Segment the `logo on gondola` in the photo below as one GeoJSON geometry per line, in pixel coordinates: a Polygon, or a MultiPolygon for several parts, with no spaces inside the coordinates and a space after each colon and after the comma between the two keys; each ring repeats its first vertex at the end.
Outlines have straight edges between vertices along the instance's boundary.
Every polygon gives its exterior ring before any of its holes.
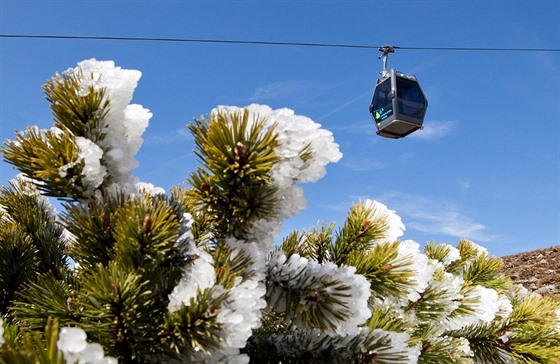
{"type": "Polygon", "coordinates": [[[384,120],[393,114],[393,109],[391,108],[388,109],[382,108],[379,109],[374,111],[374,118],[376,122],[380,122],[384,120]]]}

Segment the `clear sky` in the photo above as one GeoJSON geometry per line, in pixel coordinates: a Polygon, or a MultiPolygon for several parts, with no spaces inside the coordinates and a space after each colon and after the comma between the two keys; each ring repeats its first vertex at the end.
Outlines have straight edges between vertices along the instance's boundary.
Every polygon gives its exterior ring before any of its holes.
{"type": "MultiPolygon", "coordinates": [[[[193,154],[193,140],[185,126],[195,117],[207,114],[217,105],[269,104],[272,108],[288,107],[330,129],[344,156],[341,161],[328,167],[327,175],[317,183],[304,185],[309,208],[286,222],[284,231],[312,228],[319,221],[342,223],[352,203],[368,198],[381,201],[400,215],[407,229],[403,238],[456,244],[462,236],[473,240],[498,256],[560,244],[560,52],[398,50],[389,57],[389,68],[416,75],[429,101],[424,129],[398,141],[377,136],[368,109],[375,81],[382,66],[376,49],[123,41],[19,39],[0,38],[0,139],[4,141],[30,124],[45,128],[52,126],[52,117],[41,87],[56,71],[64,71],[85,59],[114,60],[119,67],[140,70],[143,74],[133,100],[154,112],[141,151],[136,155],[141,165],[132,172],[142,180],[167,189],[183,181],[198,164],[193,154]]],[[[560,2],[556,0],[390,1],[92,1],[0,0],[0,34],[210,39],[426,47],[560,48],[560,2]]],[[[4,161],[0,165],[0,184],[4,185],[17,173],[4,161]]]]}

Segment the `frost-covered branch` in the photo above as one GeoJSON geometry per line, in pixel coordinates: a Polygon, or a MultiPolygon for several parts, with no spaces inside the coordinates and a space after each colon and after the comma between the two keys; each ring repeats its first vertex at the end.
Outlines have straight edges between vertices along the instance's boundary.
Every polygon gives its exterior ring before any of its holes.
{"type": "Polygon", "coordinates": [[[173,188],[171,194],[132,175],[143,136],[152,114],[144,107],[130,103],[141,72],[117,68],[114,63],[91,59],[53,77],[44,87],[55,121],[51,128],[40,130],[32,125],[5,143],[2,156],[22,174],[0,193],[0,364],[49,363],[231,363],[475,363],[551,363],[560,356],[560,300],[528,293],[501,275],[501,262],[484,248],[465,239],[455,247],[448,244],[420,244],[404,236],[405,227],[398,214],[379,201],[368,199],[354,203],[340,228],[333,223],[320,223],[317,228],[289,234],[278,248],[275,242],[283,222],[306,207],[302,184],[323,178],[327,165],[343,157],[331,133],[312,120],[289,109],[274,110],[265,105],[219,106],[189,126],[201,166],[188,177],[189,186],[173,188]],[[64,199],[63,212],[59,216],[45,196],[64,199]]]}

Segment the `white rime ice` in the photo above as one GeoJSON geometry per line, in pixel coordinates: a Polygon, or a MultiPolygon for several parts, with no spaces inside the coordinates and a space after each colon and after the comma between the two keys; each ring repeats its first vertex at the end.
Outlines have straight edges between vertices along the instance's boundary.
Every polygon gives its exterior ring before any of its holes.
{"type": "Polygon", "coordinates": [[[196,248],[196,254],[198,257],[194,262],[183,274],[181,279],[169,296],[169,301],[168,308],[172,313],[180,309],[182,305],[189,306],[191,299],[195,299],[198,291],[203,291],[214,286],[216,279],[213,262],[213,259],[210,254],[200,249],[196,248]]]}
{"type": "Polygon", "coordinates": [[[182,305],[189,306],[191,300],[197,297],[197,291],[203,291],[214,286],[216,279],[213,259],[211,255],[202,249],[196,246],[191,230],[193,219],[189,213],[184,213],[181,222],[182,229],[181,234],[178,240],[178,244],[191,256],[197,257],[190,267],[184,270],[182,277],[177,285],[169,295],[168,311],[173,312],[178,311],[182,305]]]}
{"type": "Polygon", "coordinates": [[[141,71],[133,70],[127,70],[116,67],[113,61],[99,61],[92,59],[80,62],[76,68],[66,71],[67,73],[80,75],[80,89],[85,96],[91,86],[95,90],[105,90],[105,98],[109,100],[109,111],[101,121],[99,126],[105,136],[100,140],[92,140],[87,142],[76,137],[80,153],[86,164],[82,172],[87,182],[92,184],[88,187],[95,189],[103,182],[103,178],[107,175],[111,176],[113,184],[132,192],[136,181],[131,174],[131,170],[137,167],[138,163],[134,157],[143,142],[142,135],[147,127],[152,114],[140,105],[130,103],[134,90],[141,75],[141,71]],[[99,164],[98,160],[103,160],[103,165],[99,164]]]}
{"type": "Polygon", "coordinates": [[[460,251],[456,248],[448,244],[442,244],[448,251],[442,262],[445,267],[446,265],[446,267],[453,262],[458,260],[461,259],[460,251]]]}
{"type": "Polygon", "coordinates": [[[383,241],[387,241],[392,242],[396,240],[404,234],[405,226],[402,222],[401,218],[396,214],[394,210],[390,210],[387,206],[380,202],[375,200],[368,199],[361,203],[369,212],[368,220],[372,221],[384,218],[387,222],[387,229],[384,234],[383,241]]]}
{"type": "Polygon", "coordinates": [[[166,192],[164,188],[154,186],[152,183],[138,182],[135,184],[136,190],[137,192],[146,194],[151,195],[165,195],[166,192]]]}
{"type": "MultiPolygon", "coordinates": [[[[270,282],[267,294],[270,303],[277,312],[289,311],[287,307],[286,294],[291,291],[302,292],[316,292],[317,296],[315,300],[310,301],[304,304],[311,306],[319,306],[330,297],[335,297],[338,302],[332,311],[336,312],[344,318],[342,320],[325,311],[326,319],[331,323],[330,334],[355,334],[359,330],[358,326],[364,323],[371,315],[368,305],[368,300],[370,296],[370,284],[363,275],[355,274],[355,267],[351,266],[339,267],[330,262],[321,264],[295,254],[288,259],[284,253],[280,252],[274,255],[268,265],[268,278],[270,282]]],[[[294,325],[305,329],[311,329],[308,322],[304,322],[297,316],[291,319],[294,325]]]]}
{"type": "Polygon", "coordinates": [[[410,302],[414,302],[420,299],[420,294],[424,292],[428,285],[433,275],[436,268],[434,265],[430,264],[427,256],[421,253],[419,249],[420,244],[412,240],[405,240],[399,244],[397,260],[410,261],[412,264],[405,269],[409,270],[412,274],[409,279],[409,282],[413,282],[415,284],[414,288],[409,291],[406,296],[410,302]]]}
{"type": "Polygon", "coordinates": [[[81,174],[83,175],[83,179],[86,189],[93,191],[102,184],[106,174],[106,168],[100,163],[103,156],[103,150],[89,139],[81,137],[76,137],[75,142],[79,150],[79,155],[80,159],[84,164],[81,174]]]}
{"type": "Polygon", "coordinates": [[[39,204],[48,214],[50,219],[55,220],[58,214],[55,208],[50,201],[46,196],[42,195],[37,187],[42,182],[31,179],[24,174],[20,172],[15,178],[10,180],[10,183],[21,191],[23,194],[37,198],[39,204]]]}
{"type": "Polygon", "coordinates": [[[477,285],[470,291],[464,295],[464,301],[470,302],[469,307],[472,311],[468,314],[460,315],[452,315],[446,319],[445,326],[450,330],[457,330],[471,325],[483,323],[490,323],[496,316],[504,303],[500,301],[498,294],[496,290],[477,285]]]}
{"type": "Polygon", "coordinates": [[[217,319],[226,329],[227,334],[224,340],[227,346],[238,348],[244,348],[246,341],[251,335],[253,330],[261,326],[260,318],[262,309],[266,307],[266,302],[264,298],[266,290],[264,283],[265,275],[265,257],[255,244],[233,239],[228,239],[227,246],[231,249],[233,257],[242,254],[250,256],[253,263],[248,269],[251,274],[251,278],[244,280],[238,279],[229,293],[229,299],[222,303],[217,319]]]}
{"type": "Polygon", "coordinates": [[[57,343],[57,348],[63,353],[66,363],[71,364],[77,363],[80,364],[117,364],[117,359],[110,357],[105,357],[103,348],[98,343],[89,343],[86,341],[87,335],[82,329],[75,327],[62,327],[59,332],[59,337],[57,343]]]}

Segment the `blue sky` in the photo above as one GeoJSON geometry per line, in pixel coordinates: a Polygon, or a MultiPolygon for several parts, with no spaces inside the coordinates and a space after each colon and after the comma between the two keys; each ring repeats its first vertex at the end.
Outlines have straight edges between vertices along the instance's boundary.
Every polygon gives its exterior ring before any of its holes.
{"type": "MultiPolygon", "coordinates": [[[[40,86],[58,71],[63,71],[85,59],[114,60],[119,67],[140,70],[143,74],[133,100],[154,112],[141,151],[136,155],[141,164],[133,173],[142,180],[167,189],[183,181],[198,164],[193,154],[193,141],[185,126],[195,117],[209,113],[216,105],[268,104],[273,108],[288,107],[331,130],[344,155],[341,161],[328,167],[327,175],[317,183],[304,185],[309,208],[286,222],[283,231],[312,228],[319,221],[342,223],[351,204],[369,197],[383,202],[400,215],[407,228],[404,238],[455,244],[464,236],[488,248],[490,253],[499,256],[560,244],[560,52],[398,50],[389,57],[389,67],[417,76],[430,103],[423,130],[397,141],[378,137],[368,111],[372,90],[382,66],[376,49],[363,49],[225,44],[25,39],[0,38],[0,138],[3,142],[30,123],[46,129],[52,125],[51,113],[40,86]]],[[[208,39],[427,47],[560,48],[560,4],[557,0],[455,1],[133,1],[50,1],[0,0],[0,34],[18,34],[208,39]]],[[[4,161],[0,165],[0,184],[5,185],[16,172],[4,161]]]]}

